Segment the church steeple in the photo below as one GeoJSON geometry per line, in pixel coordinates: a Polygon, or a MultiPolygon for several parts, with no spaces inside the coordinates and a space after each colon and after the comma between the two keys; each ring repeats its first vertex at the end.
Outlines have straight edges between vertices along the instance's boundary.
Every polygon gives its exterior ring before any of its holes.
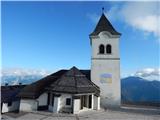
{"type": "Polygon", "coordinates": [[[107,108],[108,107],[119,107],[121,103],[121,97],[120,70],[120,61],[119,48],[120,36],[121,34],[115,30],[109,21],[106,17],[104,13],[104,11],[102,8],[102,15],[95,29],[90,35],[91,49],[92,53],[91,58],[91,81],[92,81],[97,85],[100,87],[101,105],[107,108]]]}
{"type": "Polygon", "coordinates": [[[90,36],[94,36],[99,34],[100,32],[105,31],[109,32],[113,35],[122,35],[120,33],[116,31],[112,25],[106,17],[103,12],[103,7],[102,10],[102,14],[97,25],[95,29],[90,35],[90,36]]]}

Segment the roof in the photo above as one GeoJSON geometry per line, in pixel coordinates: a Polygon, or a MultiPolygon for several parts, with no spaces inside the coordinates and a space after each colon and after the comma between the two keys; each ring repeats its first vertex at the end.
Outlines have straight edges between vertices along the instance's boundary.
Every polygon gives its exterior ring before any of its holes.
{"type": "MultiPolygon", "coordinates": [[[[22,98],[35,99],[39,97],[44,91],[46,91],[45,87],[46,88],[47,88],[52,84],[58,80],[61,76],[65,74],[68,70],[60,70],[56,72],[41,79],[23,88],[19,94],[20,97],[22,98]]],[[[90,70],[78,70],[84,75],[85,75],[88,80],[90,80],[90,70]]]]}
{"type": "Polygon", "coordinates": [[[6,103],[18,100],[20,99],[17,95],[20,91],[21,89],[25,87],[25,85],[13,85],[11,86],[1,86],[1,102],[6,103]]]}
{"type": "Polygon", "coordinates": [[[99,93],[99,91],[100,91],[98,86],[97,86],[91,81],[79,70],[75,67],[72,67],[72,68],[59,78],[57,81],[50,85],[48,89],[51,90],[52,90],[52,92],[70,93],[74,94],[89,93],[99,93]]]}
{"type": "Polygon", "coordinates": [[[107,31],[111,33],[113,35],[121,35],[121,33],[117,32],[109,21],[103,13],[95,29],[90,35],[90,36],[94,35],[98,35],[99,33],[103,31],[107,31]]]}
{"type": "Polygon", "coordinates": [[[56,81],[59,77],[67,71],[68,70],[62,70],[58,71],[41,79],[23,88],[19,94],[20,97],[22,98],[26,98],[33,99],[37,98],[45,91],[45,87],[49,86],[51,84],[56,81]]]}

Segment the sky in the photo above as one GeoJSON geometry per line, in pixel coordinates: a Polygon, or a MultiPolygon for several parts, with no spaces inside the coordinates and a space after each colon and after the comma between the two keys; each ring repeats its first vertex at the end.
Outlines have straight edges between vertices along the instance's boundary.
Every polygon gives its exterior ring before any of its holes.
{"type": "Polygon", "coordinates": [[[74,66],[78,67],[80,69],[90,69],[91,63],[91,48],[89,35],[94,29],[102,13],[102,6],[106,9],[103,11],[116,30],[122,34],[120,38],[120,54],[121,72],[121,76],[125,76],[142,70],[157,71],[160,75],[159,64],[159,56],[160,48],[159,50],[160,40],[160,6],[160,2],[112,2],[114,1],[106,2],[87,2],[83,1],[79,2],[56,2],[52,1],[48,2],[22,2],[2,2],[1,10],[2,38],[1,44],[2,50],[2,69],[14,68],[35,69],[42,69],[55,72],[56,70],[63,69],[68,69],[74,66]]]}

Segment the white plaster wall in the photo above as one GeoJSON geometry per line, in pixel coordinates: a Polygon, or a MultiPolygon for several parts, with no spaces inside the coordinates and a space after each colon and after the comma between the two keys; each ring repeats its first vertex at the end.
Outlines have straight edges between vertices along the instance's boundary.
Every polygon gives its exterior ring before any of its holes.
{"type": "Polygon", "coordinates": [[[20,104],[20,111],[32,111],[37,110],[38,102],[36,100],[28,99],[21,99],[20,104]]]}
{"type": "Polygon", "coordinates": [[[53,112],[58,113],[60,109],[60,97],[54,97],[54,101],[53,112]]]}
{"type": "Polygon", "coordinates": [[[119,65],[119,61],[114,60],[110,61],[112,60],[92,60],[92,66],[91,77],[92,81],[100,87],[101,93],[100,92],[101,100],[101,104],[107,106],[105,105],[118,106],[120,105],[121,93],[120,95],[121,91],[120,86],[119,65]],[[108,73],[112,75],[112,82],[110,83],[102,83],[100,82],[101,76],[100,78],[101,74],[106,74],[104,73],[108,73]]]}
{"type": "Polygon", "coordinates": [[[47,98],[48,100],[48,94],[46,93],[44,93],[40,95],[38,99],[37,97],[38,105],[38,106],[42,106],[47,105],[47,100],[48,102],[47,98]]]}
{"type": "Polygon", "coordinates": [[[98,37],[97,38],[93,38],[92,41],[92,47],[91,45],[92,49],[92,58],[119,58],[119,38],[111,38],[106,35],[105,35],[101,33],[100,33],[98,37]],[[103,54],[99,54],[99,46],[102,44],[106,46],[108,44],[110,44],[112,47],[112,54],[107,54],[107,57],[106,54],[102,55],[103,54]]]}
{"type": "Polygon", "coordinates": [[[73,114],[78,114],[80,110],[80,99],[74,99],[73,102],[74,106],[73,104],[74,107],[73,108],[73,114]]]}
{"type": "Polygon", "coordinates": [[[100,109],[100,97],[94,96],[94,104],[93,109],[98,110],[100,109]]]}
{"type": "Polygon", "coordinates": [[[98,106],[97,101],[98,103],[98,97],[96,96],[94,96],[94,105],[93,109],[95,109],[96,110],[98,106]]]}
{"type": "MultiPolygon", "coordinates": [[[[51,103],[49,106],[49,111],[54,111],[52,112],[58,113],[63,107],[72,108],[72,95],[70,94],[61,94],[61,96],[60,97],[56,97],[55,95],[54,100],[54,106],[51,106],[51,103]],[[71,105],[66,105],[66,98],[70,98],[71,100],[71,105]]],[[[52,97],[51,96],[51,98],[52,98],[52,97]]],[[[51,101],[52,101],[52,100],[51,99],[51,101]]]]}
{"type": "Polygon", "coordinates": [[[121,98],[120,78],[120,60],[118,60],[119,58],[119,38],[111,38],[106,35],[100,33],[99,36],[99,38],[96,38],[92,39],[92,58],[105,58],[107,59],[92,59],[91,68],[91,80],[100,87],[101,93],[100,92],[101,99],[101,103],[102,107],[107,107],[109,106],[114,107],[118,107],[120,106],[121,98]],[[104,55],[98,54],[99,50],[99,45],[101,44],[105,44],[103,45],[111,44],[112,48],[112,53],[111,55],[105,54],[104,55]],[[105,73],[113,75],[112,76],[112,82],[110,83],[104,83],[100,82],[101,77],[99,77],[103,74],[107,74],[105,73]],[[113,58],[114,60],[109,59],[106,58],[113,58]],[[116,61],[115,59],[116,57],[116,61]]]}
{"type": "Polygon", "coordinates": [[[92,93],[91,98],[92,98],[91,109],[94,109],[94,95],[92,93]]]}
{"type": "Polygon", "coordinates": [[[68,94],[61,94],[60,99],[60,109],[63,107],[67,107],[71,108],[72,106],[72,95],[68,94]],[[66,98],[70,98],[71,100],[71,105],[66,105],[66,98]]]}
{"type": "Polygon", "coordinates": [[[97,108],[97,110],[100,110],[100,97],[98,97],[97,108]]]}
{"type": "Polygon", "coordinates": [[[19,110],[20,101],[16,101],[12,102],[12,105],[10,106],[8,106],[8,103],[3,103],[2,109],[2,113],[13,111],[19,110]]]}

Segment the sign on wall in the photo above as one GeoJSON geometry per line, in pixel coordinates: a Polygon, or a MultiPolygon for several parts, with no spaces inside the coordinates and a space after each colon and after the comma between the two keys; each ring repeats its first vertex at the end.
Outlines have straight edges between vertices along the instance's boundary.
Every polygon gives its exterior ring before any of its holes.
{"type": "Polygon", "coordinates": [[[108,73],[103,73],[105,74],[101,74],[100,77],[100,82],[103,83],[112,83],[112,74],[108,73]]]}

